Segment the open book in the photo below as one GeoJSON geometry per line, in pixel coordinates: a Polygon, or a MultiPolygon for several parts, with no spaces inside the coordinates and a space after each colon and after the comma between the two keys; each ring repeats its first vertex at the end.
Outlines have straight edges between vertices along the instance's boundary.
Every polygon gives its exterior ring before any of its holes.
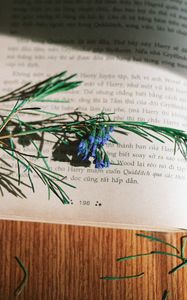
{"type": "MultiPolygon", "coordinates": [[[[46,109],[63,113],[72,111],[77,108],[81,111],[93,115],[102,111],[115,113],[114,118],[119,120],[144,121],[154,124],[187,130],[187,5],[185,1],[177,4],[170,0],[146,1],[135,0],[129,1],[106,0],[102,1],[46,1],[45,6],[43,1],[15,1],[7,0],[1,2],[0,35],[0,90],[3,94],[30,81],[37,82],[64,70],[70,74],[77,73],[77,80],[84,81],[79,87],[62,95],[69,102],[61,104],[45,104],[46,109]]],[[[96,169],[92,166],[88,167],[76,167],[68,163],[52,159],[51,164],[53,170],[67,176],[68,182],[76,186],[76,190],[67,187],[66,191],[72,200],[70,205],[63,205],[55,196],[48,200],[46,187],[36,180],[35,193],[28,189],[24,190],[27,198],[18,198],[4,190],[4,196],[0,196],[0,219],[31,220],[36,221],[126,228],[142,228],[163,230],[187,228],[187,163],[178,151],[174,157],[173,144],[166,140],[164,144],[157,141],[150,143],[131,133],[127,136],[117,136],[120,145],[109,144],[106,149],[114,165],[107,169],[96,169]]]]}

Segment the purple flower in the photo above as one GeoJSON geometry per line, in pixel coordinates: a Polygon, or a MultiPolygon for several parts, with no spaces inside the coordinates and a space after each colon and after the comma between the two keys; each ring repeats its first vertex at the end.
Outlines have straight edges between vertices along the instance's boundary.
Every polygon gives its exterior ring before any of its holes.
{"type": "Polygon", "coordinates": [[[95,137],[91,135],[88,137],[88,139],[90,143],[90,145],[93,145],[95,141],[95,137]]]}
{"type": "Polygon", "coordinates": [[[114,129],[114,127],[112,126],[108,126],[103,128],[103,132],[101,133],[103,133],[102,138],[102,145],[104,145],[109,141],[110,137],[110,131],[111,133],[114,129]]]}
{"type": "Polygon", "coordinates": [[[102,137],[101,136],[97,136],[95,140],[95,144],[98,144],[100,146],[102,143],[102,137]]]}
{"type": "Polygon", "coordinates": [[[85,160],[87,158],[88,154],[89,150],[88,152],[88,148],[87,141],[85,140],[81,140],[81,141],[78,147],[78,156],[82,156],[82,159],[85,160]]]}
{"type": "Polygon", "coordinates": [[[95,168],[100,168],[109,167],[110,165],[109,159],[106,153],[103,148],[104,145],[109,141],[110,137],[110,133],[114,130],[114,126],[101,126],[99,127],[94,127],[89,136],[81,141],[78,147],[78,155],[81,156],[82,160],[88,159],[91,157],[95,158],[94,159],[93,163],[95,164],[95,168]]]}
{"type": "Polygon", "coordinates": [[[103,137],[102,143],[103,145],[107,143],[110,138],[110,135],[108,133],[104,135],[106,136],[103,137]]]}
{"type": "Polygon", "coordinates": [[[95,158],[96,154],[97,146],[97,144],[94,144],[92,148],[91,156],[95,158]]]}
{"type": "Polygon", "coordinates": [[[95,168],[96,168],[100,169],[105,167],[104,161],[102,160],[95,159],[93,162],[95,164],[95,168]]]}

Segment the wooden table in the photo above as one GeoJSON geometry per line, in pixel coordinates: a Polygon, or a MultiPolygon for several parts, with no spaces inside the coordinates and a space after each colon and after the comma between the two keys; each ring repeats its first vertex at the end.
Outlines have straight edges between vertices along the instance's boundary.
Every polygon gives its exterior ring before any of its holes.
{"type": "MultiPolygon", "coordinates": [[[[170,269],[180,262],[177,258],[160,255],[154,255],[136,259],[125,262],[117,262],[116,258],[123,256],[155,250],[169,251],[175,254],[175,250],[156,242],[152,242],[135,235],[138,231],[123,230],[57,225],[24,222],[4,221],[0,221],[0,247],[1,251],[0,270],[0,300],[4,300],[15,299],[14,295],[14,290],[20,282],[23,276],[22,270],[17,263],[14,257],[18,256],[29,270],[29,279],[27,285],[24,290],[18,298],[29,300],[56,300],[60,299],[65,300],[108,300],[112,299],[117,300],[161,300],[163,292],[167,288],[170,292],[168,299],[187,300],[187,267],[180,270],[172,275],[167,273],[170,269]],[[145,273],[144,277],[117,281],[108,281],[99,279],[102,276],[120,276],[136,274],[141,272],[145,273]]],[[[178,233],[150,233],[153,235],[159,237],[180,247],[180,237],[186,235],[187,231],[182,234],[178,233]]]]}

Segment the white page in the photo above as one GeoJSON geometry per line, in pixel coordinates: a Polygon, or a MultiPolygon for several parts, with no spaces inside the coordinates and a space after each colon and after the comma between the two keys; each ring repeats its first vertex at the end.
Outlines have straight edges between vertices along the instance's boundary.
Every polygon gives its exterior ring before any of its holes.
{"type": "MultiPolygon", "coordinates": [[[[24,82],[41,80],[48,76],[68,69],[69,74],[78,72],[77,80],[83,80],[83,84],[75,90],[68,92],[65,96],[71,102],[56,107],[52,107],[63,113],[71,111],[77,107],[84,112],[94,114],[102,110],[108,112],[115,112],[115,118],[122,120],[147,121],[159,125],[187,129],[187,103],[186,99],[187,91],[185,50],[187,46],[183,21],[179,24],[175,24],[177,17],[185,14],[185,3],[181,4],[175,16],[173,6],[168,7],[170,1],[149,5],[144,3],[144,8],[151,19],[143,19],[144,12],[133,8],[132,3],[121,4],[123,15],[117,11],[120,3],[108,4],[108,13],[101,9],[107,4],[98,4],[101,10],[97,15],[100,20],[105,20],[113,15],[113,20],[118,16],[118,25],[113,21],[113,28],[103,22],[102,26],[98,25],[96,18],[97,6],[92,3],[86,4],[64,3],[64,11],[59,9],[60,4],[55,6],[52,1],[45,4],[55,9],[48,9],[48,13],[59,12],[59,17],[49,18],[46,7],[41,5],[39,10],[35,1],[23,2],[13,2],[4,7],[5,11],[1,20],[2,26],[0,57],[1,75],[1,88],[2,92],[18,86],[24,82]],[[158,23],[161,10],[168,15],[162,18],[168,21],[159,30],[158,23]],[[129,24],[145,25],[146,21],[154,25],[151,29],[133,28],[129,24]],[[82,13],[85,17],[83,23],[77,21],[82,13]],[[76,12],[76,18],[72,17],[71,6],[76,12]],[[92,10],[92,19],[88,13],[86,9],[92,10]],[[131,57],[142,61],[133,63],[131,57]],[[168,25],[173,28],[174,32],[169,32],[168,25]],[[64,23],[60,17],[64,13],[64,23]],[[21,8],[24,13],[20,19],[21,8]],[[28,9],[32,2],[32,11],[28,9]],[[134,21],[132,16],[136,16],[134,21]],[[102,49],[103,54],[99,53],[102,49]]],[[[95,170],[93,166],[91,168],[75,167],[63,162],[52,162],[53,169],[67,175],[69,182],[75,185],[76,189],[67,189],[73,204],[64,206],[59,200],[53,197],[48,201],[46,188],[38,182],[35,194],[27,191],[27,200],[16,198],[6,192],[0,203],[1,213],[1,218],[23,219],[65,223],[94,224],[123,227],[123,225],[157,227],[187,227],[186,215],[187,209],[186,201],[187,187],[186,182],[187,174],[186,163],[179,152],[173,157],[173,145],[168,142],[161,144],[159,142],[149,143],[130,133],[128,137],[117,137],[121,142],[121,146],[109,145],[107,149],[112,162],[121,162],[121,166],[113,166],[105,170],[95,170]]]]}

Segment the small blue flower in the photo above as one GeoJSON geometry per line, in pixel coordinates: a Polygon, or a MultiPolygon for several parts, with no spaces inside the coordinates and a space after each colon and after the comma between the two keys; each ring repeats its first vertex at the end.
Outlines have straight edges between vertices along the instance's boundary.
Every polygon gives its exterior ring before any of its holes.
{"type": "Polygon", "coordinates": [[[93,163],[95,164],[95,168],[96,168],[100,169],[105,167],[104,161],[102,160],[95,159],[93,163]]]}
{"type": "Polygon", "coordinates": [[[85,149],[86,147],[86,141],[85,140],[81,140],[80,144],[79,145],[79,149],[85,149]]]}
{"type": "Polygon", "coordinates": [[[107,143],[110,138],[110,135],[108,133],[104,135],[106,136],[103,137],[102,145],[103,143],[103,145],[107,143]]]}
{"type": "Polygon", "coordinates": [[[114,126],[109,126],[109,132],[113,132],[114,130],[114,126]]]}
{"type": "Polygon", "coordinates": [[[109,141],[110,137],[110,133],[114,130],[114,126],[108,126],[104,126],[94,127],[89,136],[81,141],[78,147],[78,155],[81,156],[82,160],[88,159],[91,157],[95,158],[94,159],[93,163],[95,164],[95,168],[100,168],[109,167],[110,165],[109,159],[103,148],[104,145],[109,141]]]}
{"type": "Polygon", "coordinates": [[[90,143],[90,145],[93,145],[95,141],[95,136],[90,135],[88,139],[90,143]]]}
{"type": "Polygon", "coordinates": [[[92,148],[91,156],[95,158],[96,154],[97,146],[97,144],[94,144],[92,148]]]}
{"type": "Polygon", "coordinates": [[[104,128],[103,129],[103,134],[102,141],[102,145],[104,145],[109,141],[110,137],[110,132],[111,132],[114,130],[113,126],[108,126],[104,128]]]}
{"type": "Polygon", "coordinates": [[[88,152],[88,148],[87,141],[85,140],[81,140],[81,141],[78,147],[78,156],[82,156],[82,159],[85,160],[87,158],[88,154],[89,150],[88,152]]]}
{"type": "Polygon", "coordinates": [[[93,163],[95,164],[95,168],[101,169],[102,168],[108,168],[110,165],[109,157],[108,156],[104,150],[99,150],[97,149],[96,155],[94,160],[93,163]]]}
{"type": "Polygon", "coordinates": [[[102,143],[102,137],[101,136],[97,136],[95,140],[95,144],[98,144],[100,146],[102,143]]]}

